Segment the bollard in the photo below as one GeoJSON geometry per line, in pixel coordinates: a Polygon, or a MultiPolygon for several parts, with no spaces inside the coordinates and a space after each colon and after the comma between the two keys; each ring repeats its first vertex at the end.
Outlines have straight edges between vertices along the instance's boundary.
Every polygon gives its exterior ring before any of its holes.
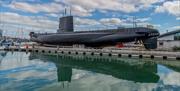
{"type": "Polygon", "coordinates": [[[94,55],[94,52],[92,52],[91,55],[94,55]]]}
{"type": "Polygon", "coordinates": [[[143,55],[139,55],[139,58],[143,58],[143,55]]]}
{"type": "Polygon", "coordinates": [[[61,51],[62,54],[64,54],[64,51],[61,51]]]}
{"type": "Polygon", "coordinates": [[[153,59],[154,59],[154,55],[151,55],[150,58],[153,59]]]}
{"type": "Polygon", "coordinates": [[[32,52],[32,50],[27,50],[30,52],[32,52]]]}
{"type": "Polygon", "coordinates": [[[167,56],[163,56],[163,60],[166,60],[167,58],[167,56]]]}
{"type": "Polygon", "coordinates": [[[112,56],[112,54],[110,53],[107,55],[112,56]]]}
{"type": "Polygon", "coordinates": [[[69,54],[71,54],[70,50],[68,53],[69,54]]]}
{"type": "Polygon", "coordinates": [[[75,52],[76,55],[78,55],[78,52],[75,52]]]}
{"type": "Polygon", "coordinates": [[[86,52],[83,52],[83,55],[86,55],[86,52]]]}
{"type": "Polygon", "coordinates": [[[16,51],[18,51],[18,49],[13,50],[16,51]]]}
{"type": "Polygon", "coordinates": [[[98,55],[102,56],[104,54],[101,53],[98,55]]]}
{"type": "Polygon", "coordinates": [[[180,57],[176,57],[176,60],[180,60],[180,57]]]}
{"type": "Polygon", "coordinates": [[[26,49],[22,49],[23,52],[26,52],[26,49]]]}
{"type": "Polygon", "coordinates": [[[43,51],[42,49],[42,53],[45,53],[44,49],[43,51]]]}
{"type": "Polygon", "coordinates": [[[118,57],[121,57],[123,55],[119,54],[118,53],[118,57]]]}
{"type": "Polygon", "coordinates": [[[57,51],[54,52],[57,54],[57,51]]]}
{"type": "Polygon", "coordinates": [[[35,50],[35,52],[40,52],[37,50],[35,50]]]}

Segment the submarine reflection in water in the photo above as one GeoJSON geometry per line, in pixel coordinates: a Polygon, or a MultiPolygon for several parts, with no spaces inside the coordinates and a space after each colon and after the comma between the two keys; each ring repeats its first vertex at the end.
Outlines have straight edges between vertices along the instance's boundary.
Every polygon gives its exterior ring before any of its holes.
{"type": "Polygon", "coordinates": [[[157,83],[160,77],[156,74],[157,72],[157,64],[155,64],[144,62],[139,62],[136,64],[131,64],[122,59],[118,59],[97,57],[80,56],[66,55],[53,56],[53,55],[40,54],[32,53],[29,57],[30,60],[36,59],[40,59],[43,61],[49,61],[54,62],[57,68],[58,82],[65,81],[71,82],[72,70],[72,68],[84,70],[88,70],[89,71],[103,74],[108,75],[110,75],[116,78],[121,79],[137,82],[148,83],[157,83]]]}

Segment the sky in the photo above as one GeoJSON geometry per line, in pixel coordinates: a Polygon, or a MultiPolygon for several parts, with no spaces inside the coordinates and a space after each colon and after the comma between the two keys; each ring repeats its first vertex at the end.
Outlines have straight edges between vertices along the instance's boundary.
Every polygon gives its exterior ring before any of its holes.
{"type": "Polygon", "coordinates": [[[70,15],[70,11],[74,18],[74,23],[75,31],[90,31],[102,29],[108,29],[120,27],[133,27],[133,21],[137,23],[137,26],[142,26],[144,27],[148,25],[153,25],[157,29],[158,29],[161,34],[166,32],[175,30],[180,28],[180,0],[0,0],[0,29],[2,29],[4,35],[8,36],[24,38],[28,38],[28,35],[31,31],[40,33],[47,32],[54,32],[58,29],[58,25],[59,17],[64,16],[64,11],[66,7],[67,14],[65,15],[70,15]]]}

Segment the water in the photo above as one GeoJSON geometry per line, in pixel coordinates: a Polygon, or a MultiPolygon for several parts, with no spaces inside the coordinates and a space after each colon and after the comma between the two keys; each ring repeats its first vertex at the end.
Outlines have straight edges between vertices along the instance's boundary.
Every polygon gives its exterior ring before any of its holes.
{"type": "Polygon", "coordinates": [[[13,52],[15,53],[10,52],[6,52],[0,51],[0,91],[180,91],[180,62],[176,61],[169,61],[155,60],[153,61],[149,59],[145,59],[139,60],[141,59],[116,58],[114,57],[110,58],[105,56],[101,57],[97,56],[88,56],[58,55],[60,56],[55,55],[39,54],[33,53],[13,52]]]}

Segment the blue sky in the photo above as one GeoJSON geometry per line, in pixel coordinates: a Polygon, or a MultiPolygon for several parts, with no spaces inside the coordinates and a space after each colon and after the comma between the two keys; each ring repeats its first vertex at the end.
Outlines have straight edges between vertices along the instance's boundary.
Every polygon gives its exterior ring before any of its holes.
{"type": "Polygon", "coordinates": [[[3,34],[6,35],[16,37],[22,36],[23,37],[27,37],[30,31],[41,32],[56,32],[58,27],[58,23],[59,17],[63,16],[64,9],[67,8],[67,13],[68,15],[71,8],[72,13],[75,17],[74,16],[75,26],[75,30],[78,31],[94,30],[98,29],[111,28],[115,28],[120,26],[127,27],[132,27],[133,18],[136,17],[135,22],[136,21],[138,26],[143,26],[152,25],[162,33],[166,32],[166,30],[170,31],[175,30],[180,28],[180,0],[0,0],[0,28],[4,30],[3,34]]]}

